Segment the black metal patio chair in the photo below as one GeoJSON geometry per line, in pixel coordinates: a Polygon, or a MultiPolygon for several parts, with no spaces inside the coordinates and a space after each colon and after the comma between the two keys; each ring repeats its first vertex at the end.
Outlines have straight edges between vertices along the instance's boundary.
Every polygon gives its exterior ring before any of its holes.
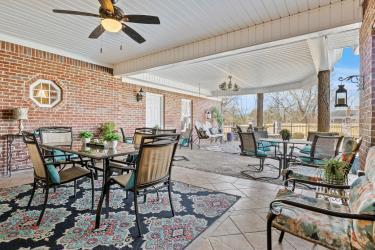
{"type": "MultiPolygon", "coordinates": [[[[100,226],[101,211],[103,202],[106,195],[110,195],[110,186],[114,184],[118,184],[127,191],[134,193],[134,203],[136,219],[136,223],[139,235],[142,236],[142,233],[138,208],[138,196],[143,195],[167,187],[171,209],[172,216],[174,216],[174,211],[172,201],[171,190],[172,186],[171,179],[171,173],[173,160],[180,136],[177,134],[164,134],[160,135],[155,135],[145,136],[141,139],[139,155],[135,166],[135,170],[128,174],[111,177],[105,185],[99,203],[96,216],[96,229],[100,226]]],[[[108,214],[108,207],[107,209],[107,216],[108,214]]]]}
{"type": "Polygon", "coordinates": [[[252,169],[248,170],[241,171],[241,175],[242,174],[253,179],[278,179],[281,174],[282,161],[279,154],[276,150],[265,151],[259,148],[255,136],[254,132],[244,133],[240,132],[239,135],[241,144],[240,145],[241,151],[241,155],[259,159],[260,163],[258,164],[247,164],[252,169]],[[265,164],[265,161],[267,158],[279,161],[278,172],[278,177],[257,177],[247,173],[250,172],[256,173],[262,172],[265,166],[269,166],[274,168],[278,168],[271,164],[265,164]]]}

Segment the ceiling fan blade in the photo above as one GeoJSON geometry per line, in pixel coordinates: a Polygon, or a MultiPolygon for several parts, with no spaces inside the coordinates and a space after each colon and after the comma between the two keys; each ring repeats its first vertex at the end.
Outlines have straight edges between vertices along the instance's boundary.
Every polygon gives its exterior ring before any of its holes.
{"type": "Polygon", "coordinates": [[[96,14],[89,13],[77,11],[66,10],[62,10],[55,9],[51,10],[55,13],[66,14],[76,15],[85,16],[100,17],[100,15],[96,14]]]}
{"type": "Polygon", "coordinates": [[[160,21],[158,17],[157,16],[141,15],[125,15],[122,20],[126,22],[140,23],[145,24],[160,24],[160,21]]]}
{"type": "Polygon", "coordinates": [[[131,38],[140,44],[146,41],[145,40],[139,33],[138,33],[133,29],[128,26],[124,24],[122,24],[122,31],[126,34],[131,38]]]}
{"type": "Polygon", "coordinates": [[[101,24],[95,28],[89,36],[89,38],[95,39],[102,35],[103,34],[105,30],[103,26],[101,24]]]}
{"type": "Polygon", "coordinates": [[[111,14],[115,13],[114,12],[114,8],[113,4],[111,0],[98,0],[101,5],[102,8],[111,14]]]}

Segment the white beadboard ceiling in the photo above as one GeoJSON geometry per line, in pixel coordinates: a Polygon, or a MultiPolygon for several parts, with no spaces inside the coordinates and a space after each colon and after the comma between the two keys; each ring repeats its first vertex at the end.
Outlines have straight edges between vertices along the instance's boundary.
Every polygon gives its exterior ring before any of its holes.
{"type": "Polygon", "coordinates": [[[105,33],[102,38],[95,40],[88,39],[89,34],[99,23],[99,19],[92,17],[84,17],[51,13],[53,8],[83,11],[94,13],[98,13],[99,3],[95,0],[18,0],[16,1],[0,1],[0,32],[4,38],[14,37],[20,40],[42,45],[45,49],[50,48],[60,52],[64,51],[98,63],[109,65],[181,45],[250,26],[263,23],[308,10],[331,4],[340,0],[204,0],[119,0],[118,4],[127,14],[143,14],[156,15],[160,17],[161,25],[128,24],[146,38],[146,43],[139,45],[122,33],[115,34],[105,33]],[[120,45],[123,45],[124,50],[120,52],[120,45]],[[100,47],[103,47],[103,54],[100,53],[100,47]]]}
{"type": "Polygon", "coordinates": [[[157,82],[162,86],[185,86],[190,84],[192,93],[214,97],[216,96],[253,94],[260,92],[271,92],[310,86],[317,83],[317,74],[319,70],[332,70],[333,66],[341,57],[342,48],[348,47],[357,48],[359,41],[359,30],[347,31],[309,40],[305,40],[234,55],[187,64],[178,65],[167,68],[130,76],[124,79],[124,81],[142,84],[142,80],[145,83],[157,82]],[[218,91],[218,85],[227,79],[229,74],[233,77],[232,81],[238,84],[241,88],[240,92],[222,91],[218,91]],[[312,44],[318,44],[313,49],[312,44]]]}
{"type": "Polygon", "coordinates": [[[242,88],[240,94],[272,91],[303,86],[315,83],[317,69],[324,67],[330,68],[333,62],[340,57],[340,48],[358,45],[358,28],[341,28],[361,21],[360,0],[119,0],[117,5],[128,14],[143,14],[159,16],[162,25],[149,25],[129,23],[129,25],[146,38],[146,43],[138,44],[122,33],[106,33],[96,40],[88,39],[89,34],[100,22],[99,18],[56,14],[51,9],[63,9],[97,13],[99,6],[98,0],[18,0],[16,1],[0,1],[0,39],[94,63],[113,67],[118,75],[126,75],[125,81],[192,94],[202,93],[206,96],[216,96],[224,94],[216,91],[218,85],[229,75],[233,75],[234,79],[242,88]],[[284,41],[277,45],[257,47],[274,41],[284,41]],[[315,36],[294,40],[294,37],[310,34],[315,36]],[[214,57],[200,60],[206,54],[214,57]],[[227,34],[228,41],[223,42],[223,37],[227,34]],[[236,50],[233,54],[220,54],[236,50]],[[245,49],[241,54],[235,49],[245,49]],[[214,51],[211,42],[215,42],[214,51]]]}

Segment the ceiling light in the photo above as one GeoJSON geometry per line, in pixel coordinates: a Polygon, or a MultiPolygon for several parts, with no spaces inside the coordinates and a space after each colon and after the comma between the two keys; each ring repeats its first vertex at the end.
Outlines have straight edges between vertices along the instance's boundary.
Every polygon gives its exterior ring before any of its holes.
{"type": "Polygon", "coordinates": [[[101,25],[103,26],[106,31],[111,32],[119,32],[122,28],[122,24],[118,20],[110,18],[106,18],[101,21],[101,25]]]}

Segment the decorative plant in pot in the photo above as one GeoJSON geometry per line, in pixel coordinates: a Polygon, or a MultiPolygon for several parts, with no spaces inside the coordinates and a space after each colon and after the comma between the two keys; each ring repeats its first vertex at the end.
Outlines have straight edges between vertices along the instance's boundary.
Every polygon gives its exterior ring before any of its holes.
{"type": "Polygon", "coordinates": [[[117,133],[113,132],[109,132],[103,136],[104,142],[105,147],[112,148],[116,148],[120,137],[117,133]]]}
{"type": "Polygon", "coordinates": [[[350,169],[350,165],[346,162],[338,159],[330,159],[332,160],[327,160],[322,168],[323,178],[327,183],[340,185],[345,184],[347,180],[347,176],[350,169]]]}
{"type": "Polygon", "coordinates": [[[79,137],[81,138],[83,143],[85,144],[89,143],[92,137],[93,137],[93,133],[89,131],[82,131],[81,133],[80,131],[79,137]]]}
{"type": "Polygon", "coordinates": [[[212,118],[214,118],[215,119],[217,124],[220,131],[218,132],[222,132],[224,120],[222,113],[219,109],[218,107],[212,107],[211,110],[212,118]]]}
{"type": "Polygon", "coordinates": [[[284,141],[286,140],[290,140],[291,133],[290,132],[288,129],[282,129],[279,133],[284,141]]]}

